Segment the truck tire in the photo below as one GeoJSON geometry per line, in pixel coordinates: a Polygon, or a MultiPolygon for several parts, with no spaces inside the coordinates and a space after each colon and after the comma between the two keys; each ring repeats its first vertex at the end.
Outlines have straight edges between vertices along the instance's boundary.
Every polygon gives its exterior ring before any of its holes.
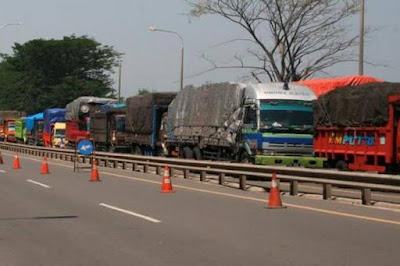
{"type": "Polygon", "coordinates": [[[251,162],[251,158],[247,151],[243,150],[242,151],[240,154],[239,161],[241,163],[249,163],[251,162]]]}
{"type": "Polygon", "coordinates": [[[133,150],[133,153],[136,155],[143,155],[143,153],[140,147],[139,146],[135,146],[133,150]]]}
{"type": "Polygon", "coordinates": [[[193,148],[193,153],[195,161],[196,160],[202,160],[203,158],[201,150],[198,146],[197,146],[193,148]]]}
{"type": "Polygon", "coordinates": [[[188,159],[193,159],[194,157],[193,150],[189,147],[187,146],[183,148],[183,158],[188,159]]]}
{"type": "Polygon", "coordinates": [[[346,171],[348,170],[348,166],[346,162],[342,160],[339,160],[336,164],[336,169],[340,170],[341,171],[346,171]]]}

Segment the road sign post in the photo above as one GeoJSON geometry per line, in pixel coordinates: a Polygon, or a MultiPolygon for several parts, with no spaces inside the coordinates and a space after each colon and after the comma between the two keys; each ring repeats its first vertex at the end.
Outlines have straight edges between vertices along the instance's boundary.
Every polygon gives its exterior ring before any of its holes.
{"type": "Polygon", "coordinates": [[[92,140],[88,139],[81,139],[75,147],[75,153],[74,168],[74,172],[79,172],[79,169],[90,169],[93,167],[92,163],[90,167],[86,166],[79,166],[79,159],[83,157],[84,162],[86,161],[85,158],[89,158],[89,161],[92,162],[94,157],[94,145],[92,140]]]}

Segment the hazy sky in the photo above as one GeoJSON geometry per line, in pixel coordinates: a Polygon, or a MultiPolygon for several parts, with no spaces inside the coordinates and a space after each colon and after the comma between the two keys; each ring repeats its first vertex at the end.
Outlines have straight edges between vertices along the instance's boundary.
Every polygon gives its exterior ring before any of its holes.
{"type": "MultiPolygon", "coordinates": [[[[94,38],[100,42],[114,47],[118,51],[125,54],[123,58],[122,95],[129,96],[137,93],[138,88],[147,87],[160,91],[178,90],[180,70],[180,40],[175,36],[159,32],[150,33],[148,28],[152,25],[165,29],[177,31],[183,36],[185,43],[185,76],[190,76],[209,68],[209,64],[202,59],[200,55],[205,53],[221,62],[230,62],[238,47],[233,45],[222,48],[212,48],[216,44],[242,36],[244,32],[233,24],[221,18],[210,16],[190,20],[184,14],[190,10],[184,0],[23,0],[1,1],[0,16],[0,25],[20,21],[24,22],[22,26],[9,26],[0,30],[0,53],[10,53],[14,42],[23,43],[34,38],[60,38],[66,35],[87,35],[94,38]]],[[[366,42],[366,60],[385,67],[365,66],[365,74],[391,81],[400,81],[400,0],[366,0],[366,25],[375,29],[366,42]]],[[[208,81],[229,81],[240,80],[244,73],[233,70],[211,72],[198,77],[185,79],[184,84],[201,84],[208,81]]],[[[329,72],[333,76],[357,74],[357,63],[336,66],[329,72]]],[[[358,19],[354,18],[354,31],[358,30],[358,19]]],[[[114,75],[116,81],[118,75],[114,75]]]]}

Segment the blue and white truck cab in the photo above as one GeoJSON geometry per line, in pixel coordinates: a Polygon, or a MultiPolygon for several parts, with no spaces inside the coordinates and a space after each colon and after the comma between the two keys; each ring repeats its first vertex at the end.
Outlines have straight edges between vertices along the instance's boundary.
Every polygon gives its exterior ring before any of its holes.
{"type": "Polygon", "coordinates": [[[241,129],[243,147],[254,160],[256,164],[283,165],[298,165],[310,167],[322,167],[323,160],[313,157],[313,123],[312,102],[316,97],[312,90],[302,85],[297,84],[273,83],[262,83],[258,84],[246,84],[244,94],[244,114],[242,130],[241,129]]]}

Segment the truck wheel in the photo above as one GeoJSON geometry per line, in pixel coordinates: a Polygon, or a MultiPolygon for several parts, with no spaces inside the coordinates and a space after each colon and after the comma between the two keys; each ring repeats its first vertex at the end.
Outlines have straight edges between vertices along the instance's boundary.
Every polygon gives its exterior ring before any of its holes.
{"type": "Polygon", "coordinates": [[[141,148],[139,146],[135,146],[134,149],[134,154],[137,155],[143,155],[141,148]]]}
{"type": "Polygon", "coordinates": [[[197,146],[193,148],[193,153],[195,161],[196,160],[202,160],[203,158],[201,150],[198,146],[197,146]]]}
{"type": "Polygon", "coordinates": [[[183,158],[188,159],[193,159],[194,157],[193,150],[189,147],[187,146],[183,148],[183,158]]]}
{"type": "Polygon", "coordinates": [[[251,158],[247,151],[243,150],[240,155],[239,160],[240,163],[249,163],[251,162],[251,158]]]}
{"type": "Polygon", "coordinates": [[[348,166],[346,162],[342,160],[338,161],[336,164],[336,168],[341,171],[345,171],[348,170],[348,166]]]}

